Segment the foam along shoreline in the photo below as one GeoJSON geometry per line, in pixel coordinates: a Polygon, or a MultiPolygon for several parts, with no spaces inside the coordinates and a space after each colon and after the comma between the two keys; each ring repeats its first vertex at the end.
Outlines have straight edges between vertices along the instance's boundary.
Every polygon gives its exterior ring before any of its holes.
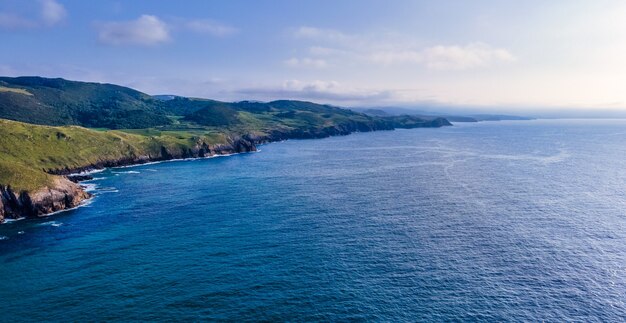
{"type": "MultiPolygon", "coordinates": [[[[260,152],[258,149],[254,151],[249,151],[237,153],[219,154],[201,157],[179,158],[169,159],[167,160],[151,161],[143,163],[140,162],[138,163],[120,166],[107,167],[101,168],[94,168],[89,170],[85,170],[78,172],[71,173],[64,176],[68,177],[77,176],[86,176],[95,174],[103,172],[109,169],[113,170],[117,169],[121,169],[152,165],[164,163],[175,162],[179,162],[199,160],[216,158],[221,157],[226,157],[235,155],[251,153],[260,152]]],[[[93,178],[79,181],[79,183],[92,181],[100,178],[93,178]]]]}

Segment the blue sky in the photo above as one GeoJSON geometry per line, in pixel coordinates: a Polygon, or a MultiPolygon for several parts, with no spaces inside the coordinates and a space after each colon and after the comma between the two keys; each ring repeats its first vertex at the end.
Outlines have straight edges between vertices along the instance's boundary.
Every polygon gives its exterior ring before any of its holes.
{"type": "Polygon", "coordinates": [[[0,0],[0,75],[36,75],[121,84],[152,94],[172,94],[230,100],[302,99],[348,106],[388,106],[439,105],[501,107],[521,107],[625,109],[626,103],[626,1],[376,1],[155,1],[0,0]]]}

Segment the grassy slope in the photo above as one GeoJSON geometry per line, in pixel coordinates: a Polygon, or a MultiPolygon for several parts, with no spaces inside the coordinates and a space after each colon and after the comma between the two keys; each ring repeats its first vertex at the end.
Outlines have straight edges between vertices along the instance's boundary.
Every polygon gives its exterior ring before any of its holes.
{"type": "Polygon", "coordinates": [[[126,157],[151,154],[157,155],[162,145],[173,151],[185,147],[191,146],[197,138],[202,137],[208,142],[220,143],[224,141],[224,137],[210,134],[204,135],[187,132],[152,131],[144,130],[145,134],[137,134],[121,131],[98,131],[75,126],[60,127],[42,126],[0,119],[0,184],[11,185],[14,189],[30,191],[47,185],[52,177],[42,170],[68,167],[72,168],[84,166],[106,159],[112,160],[126,157]]]}

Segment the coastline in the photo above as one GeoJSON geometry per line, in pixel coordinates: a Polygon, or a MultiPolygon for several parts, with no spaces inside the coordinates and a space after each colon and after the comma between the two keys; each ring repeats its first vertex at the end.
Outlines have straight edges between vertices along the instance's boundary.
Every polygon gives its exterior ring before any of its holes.
{"type": "MultiPolygon", "coordinates": [[[[55,176],[53,185],[39,189],[33,192],[23,191],[14,193],[10,186],[0,186],[0,224],[4,223],[4,219],[37,218],[46,217],[61,212],[77,208],[94,197],[79,183],[92,179],[91,174],[110,168],[123,168],[163,162],[190,160],[219,157],[258,151],[258,145],[293,139],[318,139],[330,137],[347,135],[357,132],[390,131],[397,128],[365,128],[349,127],[319,129],[314,132],[290,131],[274,130],[263,136],[248,134],[236,137],[229,137],[228,143],[210,144],[199,142],[192,147],[183,147],[177,152],[171,151],[161,145],[159,155],[149,155],[131,156],[110,160],[101,160],[95,163],[73,168],[67,167],[52,169],[43,169],[47,174],[55,176]]],[[[442,119],[409,128],[436,128],[452,125],[442,119]]]]}
{"type": "Polygon", "coordinates": [[[210,158],[257,151],[256,144],[242,138],[235,138],[229,144],[203,145],[184,150],[180,153],[169,152],[165,147],[161,147],[161,153],[156,156],[137,156],[133,158],[124,158],[116,160],[104,160],[97,163],[74,168],[65,168],[46,170],[49,175],[56,175],[52,184],[32,192],[23,191],[14,193],[10,186],[0,186],[0,224],[4,223],[6,219],[37,218],[46,217],[59,212],[66,211],[80,207],[83,202],[90,200],[93,196],[79,183],[92,179],[91,174],[110,168],[138,166],[153,163],[204,158],[210,158]],[[81,177],[77,180],[73,181],[71,177],[81,177]]]}

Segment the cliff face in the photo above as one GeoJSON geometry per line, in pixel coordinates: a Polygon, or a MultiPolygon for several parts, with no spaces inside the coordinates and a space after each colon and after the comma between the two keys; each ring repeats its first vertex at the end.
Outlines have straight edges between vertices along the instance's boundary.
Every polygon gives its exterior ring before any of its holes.
{"type": "Polygon", "coordinates": [[[0,186],[0,222],[7,218],[38,217],[54,212],[78,206],[81,202],[90,197],[89,193],[85,192],[81,187],[65,178],[59,177],[54,179],[53,183],[49,187],[45,187],[34,192],[14,192],[10,187],[0,186]]]}
{"type": "Polygon", "coordinates": [[[228,139],[227,143],[221,144],[208,144],[202,141],[197,141],[193,146],[187,147],[181,147],[175,150],[169,149],[163,146],[158,149],[158,153],[154,154],[138,155],[130,155],[126,157],[115,159],[101,160],[97,162],[79,167],[70,168],[70,167],[45,170],[50,174],[57,175],[65,175],[110,167],[116,167],[143,164],[149,162],[177,159],[194,158],[248,152],[257,150],[255,143],[247,137],[235,137],[228,139]]]}

